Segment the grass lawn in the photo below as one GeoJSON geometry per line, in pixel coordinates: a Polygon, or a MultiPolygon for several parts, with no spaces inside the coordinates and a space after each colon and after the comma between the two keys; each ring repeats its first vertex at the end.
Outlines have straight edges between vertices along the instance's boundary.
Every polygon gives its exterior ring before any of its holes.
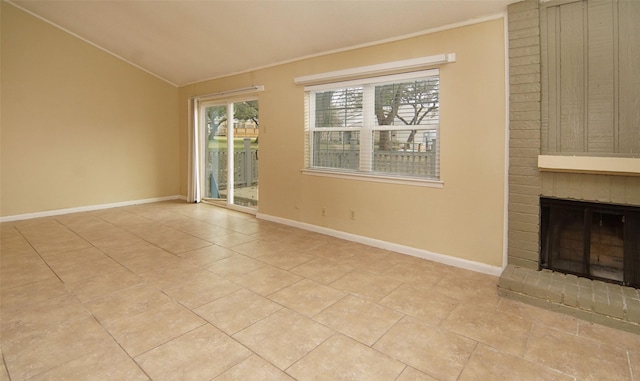
{"type": "MultiPolygon", "coordinates": [[[[227,148],[227,137],[216,136],[214,140],[208,140],[208,148],[211,150],[218,150],[227,148]]],[[[235,138],[234,141],[234,150],[238,150],[242,151],[244,148],[244,138],[235,138]]],[[[258,143],[256,142],[256,138],[251,138],[251,149],[258,149],[258,143]]]]}

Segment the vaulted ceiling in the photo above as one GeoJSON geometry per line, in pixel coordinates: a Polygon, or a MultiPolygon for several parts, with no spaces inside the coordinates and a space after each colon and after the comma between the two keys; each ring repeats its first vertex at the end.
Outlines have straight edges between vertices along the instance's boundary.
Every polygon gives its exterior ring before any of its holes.
{"type": "Polygon", "coordinates": [[[309,0],[264,0],[252,1],[212,0],[202,1],[186,0],[158,1],[117,0],[97,1],[56,0],[11,0],[13,4],[177,86],[290,61],[301,58],[421,33],[431,29],[502,13],[508,4],[517,0],[309,0]]]}

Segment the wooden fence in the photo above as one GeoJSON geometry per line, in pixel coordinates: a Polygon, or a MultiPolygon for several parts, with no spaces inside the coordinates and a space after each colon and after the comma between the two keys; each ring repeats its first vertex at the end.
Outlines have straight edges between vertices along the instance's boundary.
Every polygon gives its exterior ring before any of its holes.
{"type": "MultiPolygon", "coordinates": [[[[233,174],[234,187],[246,187],[258,184],[258,149],[250,149],[245,151],[234,151],[234,176],[233,174]]],[[[207,151],[207,168],[206,166],[208,184],[207,189],[207,194],[212,198],[211,189],[215,186],[219,190],[223,190],[227,189],[227,177],[228,179],[227,158],[228,154],[226,149],[212,151],[207,151]]]]}
{"type": "MultiPolygon", "coordinates": [[[[375,152],[373,160],[373,171],[380,173],[390,173],[398,175],[417,176],[432,178],[439,178],[436,152],[386,151],[388,152],[375,152]]],[[[258,149],[247,149],[243,151],[234,151],[234,174],[233,178],[235,187],[246,187],[258,185],[258,149]]],[[[215,196],[210,191],[227,190],[227,149],[212,151],[207,151],[207,194],[211,197],[215,196]]],[[[358,170],[359,164],[359,151],[334,152],[321,152],[315,153],[314,166],[358,170]]]]}
{"type": "MultiPolygon", "coordinates": [[[[372,168],[374,172],[413,176],[421,176],[434,178],[438,178],[437,167],[437,156],[435,151],[422,152],[400,151],[387,151],[374,153],[372,168]]],[[[318,152],[314,153],[314,166],[333,168],[339,168],[355,170],[359,170],[359,152],[356,150],[352,151],[342,151],[318,152]]]]}

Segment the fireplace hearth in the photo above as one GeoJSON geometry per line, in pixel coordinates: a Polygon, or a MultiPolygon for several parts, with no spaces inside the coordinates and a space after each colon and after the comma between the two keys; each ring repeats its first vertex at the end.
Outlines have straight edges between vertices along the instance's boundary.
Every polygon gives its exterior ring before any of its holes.
{"type": "Polygon", "coordinates": [[[547,269],[597,280],[640,288],[640,207],[614,204],[588,202],[542,197],[540,201],[541,212],[540,269],[547,269]]]}

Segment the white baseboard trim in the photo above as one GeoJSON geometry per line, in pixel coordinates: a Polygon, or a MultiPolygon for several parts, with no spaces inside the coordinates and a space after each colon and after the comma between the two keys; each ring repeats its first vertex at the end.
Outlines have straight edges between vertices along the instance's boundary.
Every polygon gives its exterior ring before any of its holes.
{"type": "Polygon", "coordinates": [[[39,212],[16,215],[0,217],[0,222],[7,222],[30,219],[54,216],[74,213],[100,210],[126,206],[158,202],[180,199],[186,200],[186,197],[179,195],[161,197],[121,202],[116,203],[102,204],[78,207],[39,212]]]}
{"type": "Polygon", "coordinates": [[[503,268],[499,266],[493,266],[486,264],[436,253],[424,250],[367,237],[314,225],[265,214],[257,213],[257,218],[290,226],[355,242],[412,256],[456,267],[473,271],[498,277],[502,273],[503,268]]]}

